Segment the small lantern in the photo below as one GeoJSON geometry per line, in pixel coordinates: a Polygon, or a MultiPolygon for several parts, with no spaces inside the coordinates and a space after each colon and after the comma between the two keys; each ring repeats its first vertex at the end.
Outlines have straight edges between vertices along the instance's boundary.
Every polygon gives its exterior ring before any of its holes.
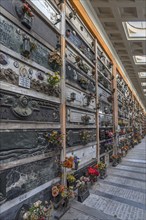
{"type": "Polygon", "coordinates": [[[30,55],[31,46],[30,45],[30,40],[26,35],[23,39],[23,44],[22,48],[23,52],[22,52],[24,56],[28,58],[30,55]]]}

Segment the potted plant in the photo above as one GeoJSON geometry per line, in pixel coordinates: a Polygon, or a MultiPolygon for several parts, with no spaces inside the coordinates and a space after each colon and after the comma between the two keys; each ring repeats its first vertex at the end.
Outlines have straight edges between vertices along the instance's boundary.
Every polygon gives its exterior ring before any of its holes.
{"type": "Polygon", "coordinates": [[[58,71],[60,67],[62,64],[62,60],[59,52],[55,50],[52,52],[51,51],[48,57],[48,61],[50,66],[53,71],[58,71]]]}
{"type": "Polygon", "coordinates": [[[24,213],[23,218],[23,220],[49,220],[51,215],[51,213],[53,210],[53,204],[51,201],[50,204],[46,201],[45,201],[44,205],[42,201],[39,200],[33,204],[28,211],[24,213]]]}
{"type": "Polygon", "coordinates": [[[90,181],[89,177],[82,176],[79,180],[76,181],[76,187],[78,190],[78,201],[81,202],[82,202],[90,195],[88,187],[88,184],[90,181]]]}

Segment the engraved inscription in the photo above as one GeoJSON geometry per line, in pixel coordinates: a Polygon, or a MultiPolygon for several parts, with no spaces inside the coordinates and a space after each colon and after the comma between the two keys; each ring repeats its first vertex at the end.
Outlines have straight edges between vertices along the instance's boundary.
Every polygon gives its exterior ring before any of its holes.
{"type": "Polygon", "coordinates": [[[91,93],[95,93],[96,89],[95,88],[95,82],[92,81],[81,75],[80,73],[72,64],[66,63],[66,79],[81,87],[83,90],[87,90],[91,92],[91,93]]]}
{"type": "Polygon", "coordinates": [[[77,130],[71,130],[67,131],[67,145],[70,147],[75,146],[80,144],[81,146],[81,144],[84,145],[91,142],[96,141],[96,131],[95,129],[87,130],[81,130],[75,129],[77,130]]]}
{"type": "Polygon", "coordinates": [[[90,100],[89,99],[89,95],[82,92],[82,91],[76,89],[70,88],[72,87],[67,86],[66,93],[66,99],[68,103],[73,104],[76,106],[81,107],[85,107],[85,106],[90,109],[94,110],[95,108],[95,98],[94,98],[90,100]],[[75,96],[73,99],[73,93],[75,94],[74,97],[75,96]]]}
{"type": "Polygon", "coordinates": [[[66,31],[70,31],[70,36],[69,34],[68,38],[81,52],[88,58],[93,62],[94,58],[94,54],[91,50],[83,40],[74,30],[71,25],[68,24],[68,21],[66,24],[66,31]]]}
{"type": "Polygon", "coordinates": [[[67,111],[67,121],[71,123],[72,123],[76,124],[74,123],[87,124],[95,124],[95,114],[93,113],[89,113],[80,111],[73,109],[68,108],[67,111]],[[88,117],[88,123],[84,123],[83,117],[84,119],[84,117],[88,117]]]}

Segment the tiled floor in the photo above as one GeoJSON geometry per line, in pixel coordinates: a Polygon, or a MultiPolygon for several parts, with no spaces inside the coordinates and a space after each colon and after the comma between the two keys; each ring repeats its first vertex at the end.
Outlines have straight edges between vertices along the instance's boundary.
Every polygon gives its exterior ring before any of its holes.
{"type": "Polygon", "coordinates": [[[71,207],[65,215],[60,220],[111,220],[115,219],[128,220],[146,220],[146,138],[143,139],[141,144],[137,145],[136,147],[129,151],[128,155],[123,159],[121,164],[116,167],[112,167],[108,169],[108,177],[104,180],[100,180],[93,188],[90,192],[90,196],[85,200],[83,204],[76,202],[72,203],[71,207]]]}

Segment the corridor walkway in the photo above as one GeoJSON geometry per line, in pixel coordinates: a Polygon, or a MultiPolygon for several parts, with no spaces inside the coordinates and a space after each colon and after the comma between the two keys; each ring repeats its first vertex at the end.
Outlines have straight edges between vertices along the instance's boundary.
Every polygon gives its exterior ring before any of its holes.
{"type": "Polygon", "coordinates": [[[130,150],[128,154],[116,168],[112,167],[108,169],[108,177],[104,180],[100,180],[93,188],[90,192],[90,196],[85,200],[83,204],[78,202],[74,202],[69,210],[60,220],[115,220],[119,219],[124,220],[146,220],[146,138],[142,140],[142,143],[136,146],[131,150],[130,150]]]}

